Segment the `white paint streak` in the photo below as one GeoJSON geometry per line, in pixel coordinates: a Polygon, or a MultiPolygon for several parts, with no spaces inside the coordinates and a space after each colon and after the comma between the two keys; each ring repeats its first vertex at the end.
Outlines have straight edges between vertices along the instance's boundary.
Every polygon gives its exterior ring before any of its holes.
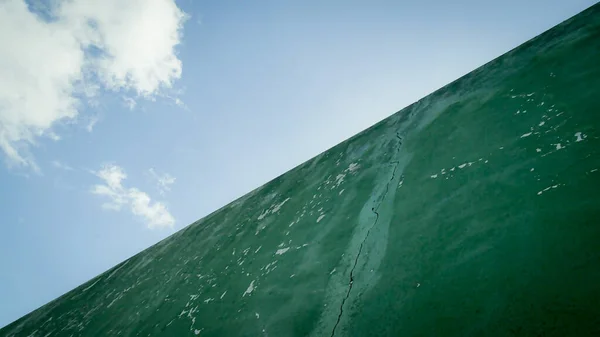
{"type": "Polygon", "coordinates": [[[100,282],[101,279],[98,279],[98,280],[89,286],[82,290],[82,292],[85,292],[90,289],[99,282],[100,282]]]}
{"type": "Polygon", "coordinates": [[[277,255],[281,255],[287,252],[290,248],[291,247],[285,247],[287,248],[278,249],[275,254],[277,255]]]}
{"type": "Polygon", "coordinates": [[[343,182],[345,175],[346,174],[338,174],[336,177],[336,185],[333,187],[339,187],[339,185],[343,182]]]}
{"type": "Polygon", "coordinates": [[[246,297],[244,296],[249,295],[255,290],[254,283],[255,281],[253,280],[248,287],[245,292],[244,292],[242,297],[246,297]]]}
{"type": "Polygon", "coordinates": [[[292,198],[288,198],[286,199],[282,202],[274,207],[272,211],[271,212],[271,213],[275,213],[279,211],[282,206],[288,201],[292,198]]]}
{"type": "Polygon", "coordinates": [[[348,171],[353,172],[359,168],[360,166],[356,163],[351,163],[347,169],[348,171]]]}
{"type": "Polygon", "coordinates": [[[263,210],[263,214],[262,212],[258,217],[257,220],[262,220],[265,216],[269,214],[269,210],[268,209],[264,211],[263,210]]]}
{"type": "Polygon", "coordinates": [[[128,264],[130,260],[128,260],[119,267],[112,272],[107,278],[107,280],[109,279],[115,274],[122,268],[127,264],[128,264]]]}

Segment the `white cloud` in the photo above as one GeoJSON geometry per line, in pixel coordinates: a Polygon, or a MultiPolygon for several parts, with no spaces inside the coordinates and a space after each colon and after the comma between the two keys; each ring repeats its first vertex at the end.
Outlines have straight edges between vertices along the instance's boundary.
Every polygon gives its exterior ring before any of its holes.
{"type": "Polygon", "coordinates": [[[48,132],[48,137],[54,141],[58,141],[62,138],[61,137],[52,131],[48,132]]]}
{"type": "Polygon", "coordinates": [[[147,225],[149,228],[172,227],[175,221],[164,204],[159,202],[152,202],[149,196],[145,193],[133,188],[129,189],[129,196],[131,200],[131,210],[135,215],[140,216],[147,220],[147,225]]]}
{"type": "Polygon", "coordinates": [[[91,190],[92,194],[100,195],[108,198],[110,200],[102,205],[103,209],[119,211],[124,207],[128,207],[133,214],[144,220],[148,228],[152,229],[155,228],[173,227],[175,223],[175,219],[170,213],[165,205],[160,202],[152,201],[148,194],[134,187],[130,188],[124,187],[122,183],[127,177],[124,171],[121,167],[114,165],[106,165],[99,171],[94,173],[100,178],[104,180],[104,184],[94,185],[91,190]]]}
{"type": "Polygon", "coordinates": [[[99,120],[99,117],[97,116],[91,116],[88,121],[86,125],[86,130],[91,133],[92,132],[94,127],[99,120]]]}
{"type": "Polygon", "coordinates": [[[167,173],[163,174],[160,174],[156,172],[153,168],[152,168],[148,170],[150,177],[154,180],[161,195],[163,195],[167,192],[170,191],[170,185],[171,185],[176,182],[176,178],[167,173]]]}
{"type": "Polygon", "coordinates": [[[55,168],[64,170],[69,171],[73,171],[74,169],[70,166],[57,160],[53,160],[55,161],[52,161],[52,164],[55,168]]]}
{"type": "Polygon", "coordinates": [[[133,98],[129,97],[123,97],[123,99],[125,106],[129,108],[130,110],[134,110],[136,106],[137,103],[133,98]]]}
{"type": "MultiPolygon", "coordinates": [[[[175,47],[180,43],[182,27],[186,17],[173,0],[87,0],[53,1],[46,20],[30,11],[24,0],[2,0],[0,8],[0,100],[0,148],[12,164],[34,167],[35,163],[25,150],[40,137],[55,138],[52,129],[57,123],[75,119],[81,111],[81,98],[95,99],[101,90],[132,92],[139,96],[151,98],[165,88],[169,88],[181,75],[182,65],[175,52],[175,47]]],[[[91,130],[94,123],[90,123],[86,129],[91,130]]]]}
{"type": "Polygon", "coordinates": [[[189,109],[185,103],[179,98],[175,98],[174,102],[175,102],[176,105],[185,110],[189,110],[189,109]]]}

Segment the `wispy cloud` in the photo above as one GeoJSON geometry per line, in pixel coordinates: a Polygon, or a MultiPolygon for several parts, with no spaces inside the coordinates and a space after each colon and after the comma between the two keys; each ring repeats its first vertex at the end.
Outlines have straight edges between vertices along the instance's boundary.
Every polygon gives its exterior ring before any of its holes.
{"type": "Polygon", "coordinates": [[[175,183],[176,179],[176,178],[167,173],[161,174],[158,173],[152,168],[147,171],[154,182],[155,183],[158,190],[161,195],[165,195],[165,193],[170,191],[170,186],[175,183]]]}
{"type": "Polygon", "coordinates": [[[86,130],[91,133],[92,132],[94,127],[99,121],[99,117],[97,116],[91,116],[86,125],[86,130]]]}
{"type": "Polygon", "coordinates": [[[54,132],[50,131],[52,132],[48,132],[47,136],[54,141],[58,141],[62,138],[54,132]]]}
{"type": "Polygon", "coordinates": [[[69,171],[73,171],[74,169],[70,166],[60,161],[56,160],[55,160],[51,162],[52,166],[58,169],[69,171]]]}
{"type": "Polygon", "coordinates": [[[175,100],[174,101],[176,105],[183,109],[188,110],[189,110],[189,109],[185,103],[179,98],[175,98],[175,100]]]}
{"type": "Polygon", "coordinates": [[[92,186],[91,193],[102,196],[110,200],[102,205],[103,209],[118,211],[128,207],[132,214],[136,215],[145,222],[148,228],[169,228],[174,226],[175,220],[167,208],[163,203],[151,200],[150,196],[146,193],[134,187],[126,188],[123,183],[127,176],[122,168],[116,165],[106,165],[100,170],[95,172],[96,176],[103,180],[105,184],[99,184],[92,186]]]}
{"type": "Polygon", "coordinates": [[[133,98],[129,97],[123,97],[123,100],[126,107],[130,110],[134,110],[136,106],[137,103],[133,98]]]}
{"type": "Polygon", "coordinates": [[[164,91],[159,94],[159,96],[169,101],[170,101],[180,108],[184,110],[188,110],[189,112],[189,107],[186,105],[184,101],[182,101],[180,97],[184,94],[185,88],[178,88],[176,89],[171,89],[167,91],[164,91]]]}
{"type": "MultiPolygon", "coordinates": [[[[58,0],[49,2],[48,7],[32,11],[25,0],[2,0],[0,7],[0,95],[0,150],[12,164],[24,167],[35,167],[35,162],[26,150],[41,137],[60,139],[53,131],[55,124],[75,119],[81,110],[81,99],[96,103],[99,92],[130,92],[138,97],[153,98],[165,88],[169,88],[181,76],[182,65],[175,51],[176,46],[180,44],[183,24],[187,15],[178,8],[174,0],[106,0],[100,1],[78,0],[58,0]]],[[[86,127],[91,132],[95,123],[93,119],[86,127]]]]}

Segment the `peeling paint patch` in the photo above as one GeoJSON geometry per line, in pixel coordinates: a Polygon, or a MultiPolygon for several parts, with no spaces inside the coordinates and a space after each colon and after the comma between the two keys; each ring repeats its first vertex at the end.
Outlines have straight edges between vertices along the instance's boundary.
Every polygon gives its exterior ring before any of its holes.
{"type": "Polygon", "coordinates": [[[251,293],[257,288],[254,285],[255,281],[253,279],[250,284],[246,290],[243,294],[242,297],[245,297],[247,295],[251,295],[251,293]]]}
{"type": "Polygon", "coordinates": [[[361,166],[356,163],[351,163],[347,169],[347,171],[353,172],[359,168],[361,166]]]}
{"type": "Polygon", "coordinates": [[[289,247],[285,247],[287,248],[278,249],[275,254],[277,255],[281,255],[287,252],[290,248],[289,247]]]}

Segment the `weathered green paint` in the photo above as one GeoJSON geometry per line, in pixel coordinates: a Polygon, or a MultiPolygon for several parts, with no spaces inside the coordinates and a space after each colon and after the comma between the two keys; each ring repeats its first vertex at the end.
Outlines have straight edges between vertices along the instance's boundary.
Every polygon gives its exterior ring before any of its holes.
{"type": "Polygon", "coordinates": [[[365,131],[283,175],[1,330],[0,336],[329,336],[572,336],[599,336],[600,328],[600,5],[595,6],[397,113],[365,131]]]}

